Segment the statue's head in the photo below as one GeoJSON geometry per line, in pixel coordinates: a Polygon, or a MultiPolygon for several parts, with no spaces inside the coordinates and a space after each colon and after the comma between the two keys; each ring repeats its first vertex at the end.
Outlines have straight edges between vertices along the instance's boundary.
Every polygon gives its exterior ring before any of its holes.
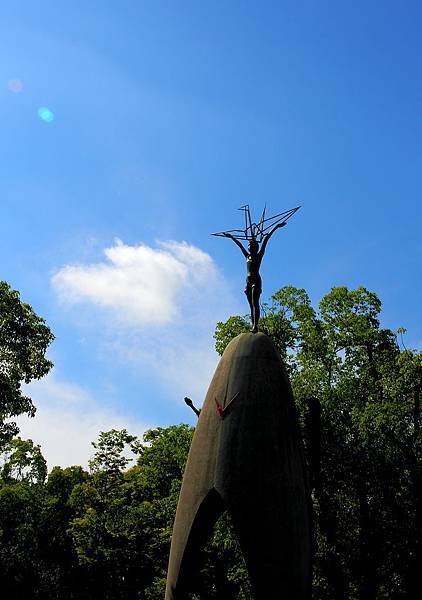
{"type": "Polygon", "coordinates": [[[249,242],[248,247],[250,254],[257,254],[259,249],[259,243],[255,240],[257,239],[251,239],[249,242]]]}

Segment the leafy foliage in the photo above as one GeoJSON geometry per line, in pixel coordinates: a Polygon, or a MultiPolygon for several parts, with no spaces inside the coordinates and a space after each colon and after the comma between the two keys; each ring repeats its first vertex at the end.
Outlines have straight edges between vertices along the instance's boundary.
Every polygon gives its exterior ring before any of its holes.
{"type": "Polygon", "coordinates": [[[48,373],[53,364],[45,356],[46,350],[54,337],[42,318],[36,315],[30,306],[20,300],[19,293],[11,289],[6,282],[0,280],[0,445],[8,441],[19,432],[15,422],[8,420],[21,414],[27,414],[33,417],[36,410],[30,398],[24,395],[21,390],[21,383],[28,383],[34,379],[39,379],[48,373]]]}
{"type": "Polygon", "coordinates": [[[20,438],[15,438],[3,446],[3,464],[0,472],[2,481],[9,483],[15,481],[26,481],[32,483],[43,483],[47,475],[47,464],[41,452],[40,446],[35,446],[31,440],[23,440],[20,438]]]}

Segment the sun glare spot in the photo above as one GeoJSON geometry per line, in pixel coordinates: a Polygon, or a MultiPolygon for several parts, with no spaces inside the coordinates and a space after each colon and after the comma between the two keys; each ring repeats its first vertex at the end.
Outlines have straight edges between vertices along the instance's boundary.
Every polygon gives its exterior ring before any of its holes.
{"type": "Polygon", "coordinates": [[[46,107],[40,107],[38,110],[38,115],[43,121],[47,123],[51,123],[54,119],[54,115],[52,111],[46,107]]]}
{"type": "Polygon", "coordinates": [[[10,91],[14,93],[20,93],[23,89],[23,84],[21,80],[17,78],[13,78],[13,79],[8,80],[7,86],[9,90],[10,91]]]}

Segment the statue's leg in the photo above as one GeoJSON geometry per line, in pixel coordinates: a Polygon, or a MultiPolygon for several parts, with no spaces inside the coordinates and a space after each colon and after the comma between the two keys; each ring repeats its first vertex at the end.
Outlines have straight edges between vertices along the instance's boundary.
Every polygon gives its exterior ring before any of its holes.
{"type": "Polygon", "coordinates": [[[229,511],[235,529],[238,533],[240,544],[248,569],[250,583],[252,587],[254,600],[308,600],[311,596],[310,591],[309,562],[309,541],[305,524],[298,522],[298,513],[303,497],[295,505],[294,496],[290,498],[290,504],[286,501],[285,492],[277,490],[277,486],[269,486],[265,494],[261,494],[251,486],[250,497],[229,511]]]}
{"type": "Polygon", "coordinates": [[[260,309],[259,300],[261,292],[259,288],[255,285],[256,284],[252,285],[251,296],[252,318],[252,332],[255,333],[258,331],[258,325],[260,317],[260,309]]]}
{"type": "Polygon", "coordinates": [[[247,286],[244,291],[245,291],[250,308],[251,320],[252,327],[253,327],[254,321],[254,311],[252,293],[253,295],[253,286],[247,285],[247,286]]]}
{"type": "Polygon", "coordinates": [[[194,505],[194,497],[185,497],[183,502],[179,502],[178,510],[173,531],[173,538],[170,557],[165,600],[186,600],[193,589],[200,587],[200,550],[204,546],[212,531],[216,521],[223,511],[224,507],[221,497],[213,488],[203,500],[197,509],[194,505]]]}

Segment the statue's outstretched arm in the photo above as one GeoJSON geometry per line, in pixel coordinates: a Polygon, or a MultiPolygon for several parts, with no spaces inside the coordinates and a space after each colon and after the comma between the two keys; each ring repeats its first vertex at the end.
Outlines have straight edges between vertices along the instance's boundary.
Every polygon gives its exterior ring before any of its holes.
{"type": "Polygon", "coordinates": [[[286,225],[286,221],[283,222],[278,224],[273,227],[273,228],[265,237],[260,250],[259,253],[260,257],[262,258],[265,252],[266,247],[270,238],[276,230],[285,226],[286,225]]]}
{"type": "Polygon", "coordinates": [[[197,416],[198,417],[199,417],[201,410],[201,409],[196,408],[192,401],[189,397],[185,397],[184,400],[187,405],[194,411],[197,416]]]}
{"type": "Polygon", "coordinates": [[[247,259],[248,255],[248,254],[244,247],[239,240],[236,239],[232,234],[228,233],[224,233],[223,236],[228,238],[232,239],[235,244],[239,247],[243,254],[247,259]]]}

